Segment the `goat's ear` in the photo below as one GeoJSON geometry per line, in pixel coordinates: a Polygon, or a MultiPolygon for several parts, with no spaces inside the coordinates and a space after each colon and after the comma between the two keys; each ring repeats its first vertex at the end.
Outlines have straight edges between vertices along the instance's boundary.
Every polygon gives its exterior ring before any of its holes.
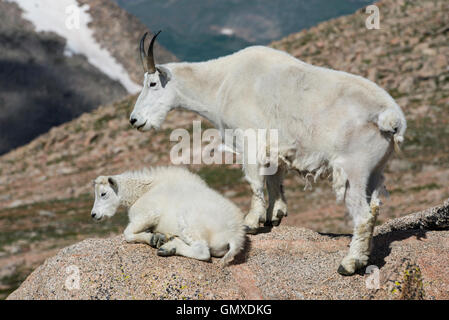
{"type": "Polygon", "coordinates": [[[113,177],[108,177],[108,182],[109,184],[116,194],[118,194],[118,183],[117,183],[116,179],[112,178],[113,177]]]}
{"type": "Polygon", "coordinates": [[[161,84],[164,88],[168,81],[169,81],[172,79],[172,75],[170,70],[164,66],[160,65],[156,68],[159,73],[161,84]]]}

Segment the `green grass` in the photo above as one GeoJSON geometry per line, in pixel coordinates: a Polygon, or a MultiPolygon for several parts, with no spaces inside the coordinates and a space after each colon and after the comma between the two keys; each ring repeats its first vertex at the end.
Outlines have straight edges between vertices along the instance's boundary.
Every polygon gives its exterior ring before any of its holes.
{"type": "Polygon", "coordinates": [[[198,172],[201,178],[205,180],[208,185],[215,188],[222,188],[228,186],[234,186],[238,184],[243,184],[243,173],[241,169],[234,168],[224,165],[218,166],[206,166],[201,168],[198,172]]]}
{"type": "Polygon", "coordinates": [[[432,121],[428,116],[414,120],[409,120],[407,123],[408,128],[406,134],[406,138],[405,149],[409,146],[413,145],[423,151],[437,153],[449,151],[449,134],[447,126],[446,124],[432,121]]]}
{"type": "Polygon", "coordinates": [[[433,190],[442,188],[443,187],[435,183],[431,183],[429,184],[419,186],[415,186],[410,188],[405,189],[401,188],[397,188],[390,191],[391,194],[402,194],[412,192],[419,192],[423,190],[433,190]]]}
{"type": "Polygon", "coordinates": [[[116,115],[108,114],[98,119],[94,122],[94,130],[99,130],[105,128],[107,124],[109,121],[114,119],[118,117],[116,115]]]}
{"type": "Polygon", "coordinates": [[[402,93],[397,90],[399,89],[393,88],[388,91],[391,96],[395,99],[397,99],[406,95],[405,93],[402,93]]]}
{"type": "Polygon", "coordinates": [[[54,159],[50,161],[47,161],[46,164],[48,166],[62,162],[66,162],[72,160],[78,156],[70,155],[65,155],[58,158],[54,159]]]}
{"type": "Polygon", "coordinates": [[[13,244],[20,240],[25,240],[27,244],[34,243],[38,243],[44,241],[75,240],[81,237],[98,236],[121,232],[127,224],[127,214],[122,211],[118,212],[113,218],[96,223],[90,218],[90,212],[92,207],[93,201],[90,197],[82,196],[83,197],[60,200],[56,200],[28,205],[21,206],[16,208],[0,210],[0,251],[5,251],[5,246],[13,244]],[[50,217],[38,215],[40,210],[46,210],[55,214],[50,217]]]}
{"type": "Polygon", "coordinates": [[[22,283],[31,272],[32,271],[24,267],[23,267],[16,269],[14,273],[8,276],[1,278],[0,277],[0,282],[4,288],[0,288],[0,300],[4,300],[9,295],[22,283]]]}

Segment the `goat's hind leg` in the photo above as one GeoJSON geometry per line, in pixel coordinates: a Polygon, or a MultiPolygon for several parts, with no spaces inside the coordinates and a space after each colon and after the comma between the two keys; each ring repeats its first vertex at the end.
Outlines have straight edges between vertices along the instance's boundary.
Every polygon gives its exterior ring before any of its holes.
{"type": "Polygon", "coordinates": [[[267,175],[266,180],[268,193],[269,203],[266,216],[267,216],[265,224],[267,226],[278,226],[280,223],[283,217],[287,216],[287,206],[283,188],[283,180],[285,173],[285,167],[278,167],[277,172],[273,175],[267,175]]]}
{"type": "Polygon", "coordinates": [[[209,248],[205,240],[200,240],[194,241],[190,244],[188,244],[178,237],[177,236],[160,247],[157,253],[160,256],[167,256],[178,255],[187,257],[199,260],[208,261],[211,257],[209,248]]]}
{"type": "Polygon", "coordinates": [[[368,264],[372,241],[373,232],[375,224],[379,211],[380,201],[378,197],[383,187],[383,178],[381,174],[376,172],[372,174],[369,180],[368,179],[349,177],[349,185],[345,199],[347,207],[354,221],[354,232],[350,246],[349,253],[342,261],[337,271],[343,275],[351,275],[368,264]]]}

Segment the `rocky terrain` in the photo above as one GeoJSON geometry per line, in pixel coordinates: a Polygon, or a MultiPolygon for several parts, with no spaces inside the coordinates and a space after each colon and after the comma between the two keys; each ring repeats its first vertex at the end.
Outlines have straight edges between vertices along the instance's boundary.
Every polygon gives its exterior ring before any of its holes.
{"type": "Polygon", "coordinates": [[[449,257],[449,231],[429,231],[436,228],[449,227],[449,201],[442,206],[391,221],[377,230],[374,240],[374,252],[371,258],[372,271],[345,278],[336,272],[341,259],[345,256],[350,239],[348,236],[325,235],[303,228],[282,226],[270,232],[248,237],[245,249],[229,267],[223,268],[215,258],[209,263],[181,257],[160,257],[146,244],[127,244],[122,235],[106,239],[88,239],[61,250],[33,272],[19,288],[8,299],[225,299],[432,299],[449,299],[449,280],[446,274],[449,257]]]}
{"type": "MultiPolygon", "coordinates": [[[[37,31],[33,22],[27,19],[26,12],[12,0],[0,0],[0,139],[0,154],[30,141],[38,135],[47,131],[52,127],[75,118],[84,112],[90,111],[104,103],[110,103],[129,94],[128,90],[121,82],[100,70],[83,53],[68,53],[68,40],[55,32],[37,31]]],[[[138,56],[138,43],[141,36],[147,28],[136,18],[117,6],[114,2],[106,0],[79,0],[78,5],[89,5],[88,13],[92,19],[89,26],[97,43],[109,52],[118,64],[123,66],[123,70],[137,86],[141,83],[143,75],[138,56]]],[[[175,61],[175,57],[157,44],[156,55],[160,62],[175,61]]],[[[41,14],[50,8],[41,8],[41,14]]],[[[80,29],[79,37],[85,36],[80,29]]]]}
{"type": "MultiPolygon", "coordinates": [[[[408,124],[402,156],[394,156],[386,169],[386,182],[390,195],[381,210],[378,223],[439,204],[449,197],[449,116],[449,72],[448,68],[449,6],[448,1],[401,1],[385,0],[378,4],[381,16],[379,30],[366,30],[365,25],[366,13],[362,11],[329,21],[276,42],[272,46],[289,52],[307,62],[350,72],[370,78],[389,91],[404,110],[408,124]]],[[[95,224],[90,221],[89,212],[93,202],[91,180],[101,174],[118,173],[132,168],[169,163],[169,150],[175,144],[168,139],[173,128],[191,129],[196,115],[180,111],[172,111],[160,131],[143,134],[130,128],[127,119],[136,97],[130,96],[120,102],[104,106],[49,131],[26,145],[0,157],[0,279],[4,296],[19,284],[29,272],[59,248],[93,236],[101,237],[122,232],[127,216],[119,215],[105,224],[95,224]]],[[[314,185],[313,191],[303,192],[304,181],[291,172],[286,179],[286,194],[290,215],[283,221],[282,225],[299,226],[326,233],[351,233],[351,226],[346,218],[343,205],[335,205],[335,198],[327,182],[321,181],[314,185]]],[[[250,187],[243,181],[239,166],[191,166],[212,186],[233,200],[244,210],[249,210],[250,187]]],[[[203,128],[210,126],[203,120],[203,128]]]]}

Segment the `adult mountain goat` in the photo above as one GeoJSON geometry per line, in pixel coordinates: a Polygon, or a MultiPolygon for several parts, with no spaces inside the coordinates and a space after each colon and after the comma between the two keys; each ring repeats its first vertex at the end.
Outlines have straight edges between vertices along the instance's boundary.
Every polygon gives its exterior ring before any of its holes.
{"type": "Polygon", "coordinates": [[[149,170],[126,172],[119,175],[97,177],[94,182],[95,188],[95,201],[91,214],[92,218],[100,220],[105,216],[110,217],[115,214],[119,206],[127,207],[130,222],[124,232],[126,242],[142,242],[158,248],[158,255],[166,256],[171,255],[180,255],[201,260],[209,260],[211,256],[223,257],[222,264],[228,264],[242,248],[245,236],[242,213],[232,202],[213,190],[198,176],[181,167],[160,167],[149,170]]]}
{"type": "Polygon", "coordinates": [[[374,83],[359,76],[307,64],[284,52],[261,46],[249,47],[231,55],[204,62],[192,63],[172,63],[156,66],[153,57],[153,45],[157,35],[152,38],[147,54],[144,50],[145,35],[141,41],[141,54],[146,72],[142,91],[130,116],[130,123],[141,132],[160,127],[169,111],[175,108],[184,108],[204,116],[222,132],[226,129],[240,130],[265,128],[278,130],[279,165],[276,174],[268,176],[260,175],[260,164],[244,164],[243,169],[253,192],[251,208],[244,221],[249,233],[257,230],[260,222],[268,221],[276,226],[287,213],[287,208],[283,193],[282,181],[286,170],[293,169],[307,177],[312,176],[316,178],[325,173],[331,174],[337,200],[344,200],[348,210],[354,221],[354,232],[348,255],[343,260],[338,271],[346,276],[367,265],[373,230],[380,202],[378,196],[384,189],[382,172],[389,157],[402,141],[406,126],[406,121],[402,111],[389,94],[374,83]],[[265,209],[264,192],[265,179],[267,184],[269,204],[265,209]]]}

